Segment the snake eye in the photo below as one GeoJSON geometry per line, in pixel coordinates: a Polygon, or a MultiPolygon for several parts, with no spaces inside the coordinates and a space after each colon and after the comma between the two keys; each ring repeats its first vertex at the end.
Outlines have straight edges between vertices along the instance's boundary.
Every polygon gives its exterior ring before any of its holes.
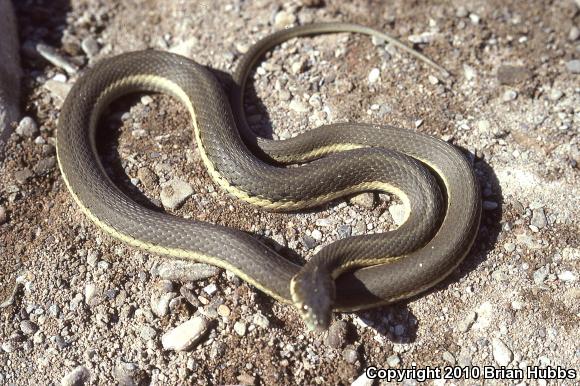
{"type": "Polygon", "coordinates": [[[302,309],[305,311],[307,311],[308,310],[308,306],[306,305],[302,305],[302,309]]]}

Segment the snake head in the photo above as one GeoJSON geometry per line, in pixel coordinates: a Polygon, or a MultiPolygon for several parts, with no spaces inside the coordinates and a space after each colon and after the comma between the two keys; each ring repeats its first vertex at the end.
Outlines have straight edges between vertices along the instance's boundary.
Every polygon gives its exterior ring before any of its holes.
{"type": "Polygon", "coordinates": [[[291,288],[292,299],[307,327],[311,331],[317,330],[322,331],[328,329],[331,320],[332,310],[335,298],[335,283],[330,273],[322,271],[317,267],[313,267],[307,265],[297,274],[292,279],[290,284],[291,288]]]}

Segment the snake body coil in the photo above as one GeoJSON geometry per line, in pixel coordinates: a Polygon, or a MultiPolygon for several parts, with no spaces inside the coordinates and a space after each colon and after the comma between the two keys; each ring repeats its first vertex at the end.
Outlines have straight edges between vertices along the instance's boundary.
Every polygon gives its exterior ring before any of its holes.
{"type": "MultiPolygon", "coordinates": [[[[57,154],[62,175],[71,194],[87,216],[108,233],[132,245],[160,254],[210,263],[229,270],[278,300],[296,305],[310,327],[327,327],[331,310],[355,310],[392,302],[412,296],[433,286],[449,274],[462,260],[472,245],[480,220],[479,190],[473,171],[463,156],[449,144],[426,135],[388,126],[343,123],[324,126],[287,140],[274,141],[255,136],[248,127],[243,114],[243,90],[251,68],[265,51],[291,37],[345,31],[376,35],[400,45],[389,36],[365,27],[341,23],[329,23],[304,26],[278,32],[257,43],[242,60],[234,79],[236,87],[229,100],[211,73],[199,64],[180,56],[164,52],[146,51],[123,54],[98,63],[76,82],[62,107],[57,136],[57,154]],[[184,219],[142,207],[118,189],[105,172],[97,154],[95,140],[98,120],[106,106],[121,95],[138,91],[162,92],[172,95],[185,104],[191,116],[196,140],[202,159],[212,178],[231,194],[250,203],[274,210],[292,210],[315,206],[342,196],[366,190],[381,190],[397,194],[409,210],[407,221],[394,232],[348,238],[325,247],[304,267],[293,264],[245,233],[228,228],[184,219]],[[436,180],[424,166],[428,166],[440,178],[447,197],[445,208],[436,180]],[[285,168],[279,164],[304,163],[301,167],[285,168]]],[[[421,55],[401,46],[432,66],[437,66],[421,55]]]]}

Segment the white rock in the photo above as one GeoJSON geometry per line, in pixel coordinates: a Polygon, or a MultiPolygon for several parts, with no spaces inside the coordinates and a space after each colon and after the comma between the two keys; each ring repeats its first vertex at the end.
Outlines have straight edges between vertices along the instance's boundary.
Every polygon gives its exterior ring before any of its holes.
{"type": "Polygon", "coordinates": [[[556,101],[560,99],[564,94],[561,90],[556,89],[552,89],[550,93],[549,97],[552,101],[556,101]]]}
{"type": "Polygon", "coordinates": [[[439,79],[436,77],[432,75],[429,75],[428,78],[429,82],[433,85],[437,85],[439,83],[439,79]]]}
{"type": "Polygon", "coordinates": [[[356,380],[351,383],[351,386],[372,386],[374,383],[374,379],[371,379],[366,376],[366,373],[362,373],[356,380]]]}
{"type": "Polygon", "coordinates": [[[465,77],[468,81],[475,79],[477,77],[477,73],[474,67],[471,66],[467,64],[463,64],[463,66],[465,77]]]}
{"type": "Polygon", "coordinates": [[[199,42],[197,38],[192,38],[180,42],[169,49],[170,52],[183,56],[188,57],[192,57],[192,53],[195,48],[199,45],[199,42]]]}
{"type": "Polygon", "coordinates": [[[491,344],[492,342],[492,351],[494,359],[498,365],[503,366],[508,366],[513,359],[513,355],[512,351],[508,348],[504,342],[498,338],[493,338],[491,344]]]}
{"type": "Polygon", "coordinates": [[[506,102],[515,100],[517,98],[518,94],[515,90],[508,90],[503,94],[502,99],[505,103],[506,102]]]}
{"type": "Polygon", "coordinates": [[[162,279],[176,281],[196,281],[217,275],[219,272],[219,268],[205,264],[179,260],[168,260],[161,263],[158,268],[158,276],[162,279]]]}
{"type": "Polygon", "coordinates": [[[389,367],[394,368],[392,367],[397,367],[400,363],[400,359],[398,355],[395,354],[390,356],[387,359],[387,363],[389,367]]]}
{"type": "Polygon", "coordinates": [[[424,44],[432,42],[435,36],[434,32],[427,31],[429,32],[424,32],[420,34],[417,34],[409,36],[408,39],[411,42],[415,44],[424,44]]]}
{"type": "Polygon", "coordinates": [[[213,283],[211,283],[203,288],[203,291],[207,293],[209,295],[213,295],[217,290],[217,286],[213,283]]]}
{"type": "Polygon", "coordinates": [[[206,319],[202,317],[194,317],[169,331],[164,334],[161,339],[162,345],[165,350],[186,351],[192,348],[196,344],[206,331],[208,326],[208,323],[206,319]]]}
{"type": "Polygon", "coordinates": [[[291,100],[291,101],[289,104],[289,108],[292,110],[300,113],[309,111],[308,110],[308,107],[298,99],[295,98],[291,100]]]}
{"type": "Polygon", "coordinates": [[[489,327],[494,316],[494,308],[491,302],[485,302],[480,305],[476,311],[477,315],[477,319],[473,326],[474,329],[478,329],[482,330],[489,327]]]}
{"type": "Polygon", "coordinates": [[[88,383],[90,376],[89,370],[83,366],[78,366],[70,372],[64,376],[61,380],[61,386],[80,386],[88,383]]]}
{"type": "Polygon", "coordinates": [[[568,282],[572,282],[577,280],[577,278],[572,271],[564,271],[559,274],[558,273],[558,278],[562,281],[568,282]]]}
{"type": "Polygon", "coordinates": [[[56,97],[56,102],[62,103],[68,94],[73,85],[67,83],[53,80],[48,80],[44,85],[45,88],[49,90],[52,95],[56,97]]]}
{"type": "Polygon", "coordinates": [[[234,325],[233,327],[235,332],[240,336],[244,336],[246,334],[247,328],[246,323],[239,321],[237,321],[234,325]]]}
{"type": "Polygon", "coordinates": [[[97,286],[93,283],[87,283],[85,286],[85,300],[86,304],[90,304],[97,292],[97,286]]]}
{"type": "Polygon", "coordinates": [[[296,16],[293,14],[282,10],[277,13],[274,18],[274,23],[275,27],[280,28],[284,28],[293,24],[296,20],[296,16]]]}
{"type": "Polygon", "coordinates": [[[472,24],[476,25],[479,24],[480,20],[480,16],[476,14],[472,13],[469,16],[470,21],[471,19],[472,24]]]}
{"type": "Polygon", "coordinates": [[[368,79],[369,83],[374,83],[378,81],[380,77],[380,71],[378,68],[374,68],[369,72],[368,79]]]}
{"type": "Polygon", "coordinates": [[[315,228],[312,232],[311,236],[316,240],[319,241],[322,239],[322,234],[320,230],[316,229],[315,228]]]}
{"type": "Polygon", "coordinates": [[[186,182],[180,179],[174,178],[163,186],[160,196],[161,201],[163,206],[170,209],[175,209],[182,205],[188,197],[189,198],[193,193],[193,188],[186,182]]]}
{"type": "Polygon", "coordinates": [[[178,296],[178,294],[174,292],[169,292],[159,295],[152,295],[150,305],[153,313],[160,317],[166,316],[169,312],[169,304],[171,300],[178,296]]]}
{"type": "Polygon", "coordinates": [[[400,225],[404,223],[407,218],[407,212],[405,206],[402,204],[396,204],[394,205],[390,205],[389,208],[389,213],[390,213],[393,220],[396,225],[400,225]]]}
{"type": "Polygon", "coordinates": [[[27,116],[22,118],[18,125],[16,129],[16,133],[21,136],[30,138],[37,134],[39,130],[37,125],[33,118],[27,116]]]}

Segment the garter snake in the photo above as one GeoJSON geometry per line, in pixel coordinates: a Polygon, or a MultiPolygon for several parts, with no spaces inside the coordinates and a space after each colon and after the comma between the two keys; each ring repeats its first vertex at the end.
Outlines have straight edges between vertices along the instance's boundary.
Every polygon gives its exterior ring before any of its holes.
{"type": "Polygon", "coordinates": [[[209,263],[229,270],[264,292],[283,302],[295,304],[309,327],[327,327],[332,310],[357,310],[397,301],[418,294],[439,282],[457,267],[471,247],[480,221],[479,187],[471,167],[461,153],[448,143],[427,135],[390,126],[350,123],[325,125],[290,139],[276,141],[256,136],[247,125],[243,111],[243,91],[252,68],[266,51],[292,37],[334,32],[357,32],[382,38],[402,48],[433,67],[443,70],[425,57],[379,31],[348,23],[322,23],[296,27],[274,33],[255,44],[240,61],[229,98],[208,69],[180,55],[151,50],[126,53],[99,62],[78,79],[64,102],[59,119],[57,138],[57,156],[62,175],[68,189],[83,212],[100,228],[127,243],[154,253],[209,263]],[[292,263],[244,232],[203,222],[188,220],[141,206],[119,189],[107,175],[97,153],[96,140],[99,119],[111,102],[124,94],[143,91],[169,94],[183,103],[191,116],[195,139],[204,164],[213,180],[235,197],[270,210],[295,210],[319,205],[342,196],[368,190],[379,190],[397,194],[407,209],[407,219],[396,231],[347,238],[326,246],[303,267],[292,263]],[[435,174],[446,192],[444,201],[435,174]],[[291,168],[283,166],[290,163],[302,164],[291,168]]]}

